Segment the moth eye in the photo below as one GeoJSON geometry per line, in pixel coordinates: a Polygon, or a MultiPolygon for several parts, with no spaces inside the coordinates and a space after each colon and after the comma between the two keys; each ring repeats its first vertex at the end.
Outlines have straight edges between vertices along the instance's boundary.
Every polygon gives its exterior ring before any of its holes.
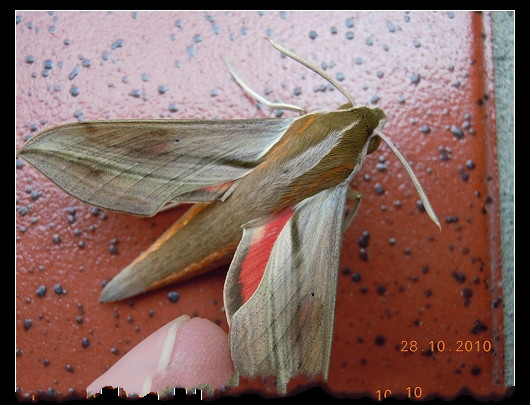
{"type": "Polygon", "coordinates": [[[368,149],[367,150],[367,154],[369,154],[375,151],[379,147],[381,140],[382,139],[378,136],[372,136],[369,141],[368,149]]]}

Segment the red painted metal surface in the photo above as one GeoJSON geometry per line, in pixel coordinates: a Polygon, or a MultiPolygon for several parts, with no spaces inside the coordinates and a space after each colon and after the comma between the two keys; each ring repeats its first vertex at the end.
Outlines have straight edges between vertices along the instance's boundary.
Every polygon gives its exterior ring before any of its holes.
{"type": "MultiPolygon", "coordinates": [[[[388,116],[385,130],[412,165],[443,225],[440,233],[417,205],[417,196],[406,173],[386,146],[368,157],[354,185],[364,196],[358,215],[345,234],[341,258],[331,368],[326,390],[334,395],[375,397],[386,392],[395,397],[406,397],[409,393],[449,398],[466,391],[479,398],[503,395],[503,341],[493,71],[490,18],[487,14],[456,12],[419,13],[341,12],[137,12],[19,12],[16,27],[16,146],[38,131],[82,117],[87,120],[114,118],[247,118],[268,116],[233,83],[220,58],[224,55],[249,86],[271,99],[299,105],[310,111],[343,105],[344,97],[312,72],[280,55],[262,38],[267,35],[325,69],[361,103],[381,106],[388,116]]],[[[221,300],[225,269],[112,305],[97,303],[103,284],[144,250],[183,212],[182,208],[147,219],[94,210],[63,193],[28,164],[16,165],[16,384],[18,397],[83,395],[86,386],[150,333],[183,313],[208,318],[228,330],[221,300]],[[177,303],[167,299],[171,290],[180,293],[177,303]]],[[[244,380],[235,394],[251,388],[270,393],[274,385],[244,380]]]]}

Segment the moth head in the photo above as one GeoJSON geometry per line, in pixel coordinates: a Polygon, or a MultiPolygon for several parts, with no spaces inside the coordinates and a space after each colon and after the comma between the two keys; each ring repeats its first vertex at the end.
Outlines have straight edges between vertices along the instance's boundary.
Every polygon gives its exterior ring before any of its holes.
{"type": "Polygon", "coordinates": [[[337,110],[342,110],[347,111],[356,109],[360,111],[365,119],[364,121],[367,125],[365,129],[366,131],[365,139],[363,139],[363,142],[368,142],[366,154],[370,154],[377,150],[381,142],[381,138],[378,136],[377,132],[382,130],[386,122],[386,117],[383,111],[379,108],[372,108],[364,106],[354,107],[350,101],[340,106],[337,110]]]}

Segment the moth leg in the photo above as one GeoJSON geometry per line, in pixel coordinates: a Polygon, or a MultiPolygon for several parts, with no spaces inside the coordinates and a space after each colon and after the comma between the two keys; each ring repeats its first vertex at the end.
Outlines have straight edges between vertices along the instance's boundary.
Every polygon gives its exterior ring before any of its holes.
{"type": "Polygon", "coordinates": [[[302,115],[306,114],[306,111],[300,107],[289,104],[279,103],[274,103],[269,101],[260,95],[245,84],[238,76],[224,57],[223,59],[224,63],[235,81],[247,94],[272,110],[279,109],[297,111],[302,115]]]}
{"type": "Polygon", "coordinates": [[[348,188],[346,195],[346,199],[349,201],[353,200],[354,201],[354,205],[350,210],[344,221],[343,230],[345,231],[350,225],[360,205],[362,197],[362,194],[356,190],[352,189],[353,188],[348,188]]]}

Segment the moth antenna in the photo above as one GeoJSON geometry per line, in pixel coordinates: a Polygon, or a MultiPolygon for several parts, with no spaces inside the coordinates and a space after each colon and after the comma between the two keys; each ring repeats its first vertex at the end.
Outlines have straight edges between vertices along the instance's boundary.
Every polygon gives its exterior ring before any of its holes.
{"type": "Polygon", "coordinates": [[[322,77],[330,83],[344,95],[351,102],[352,106],[356,105],[355,101],[352,96],[347,93],[345,89],[340,86],[340,85],[321,69],[304,59],[280,45],[275,42],[269,37],[265,37],[275,49],[292,59],[300,63],[322,77]]]}
{"type": "Polygon", "coordinates": [[[252,89],[242,81],[233,69],[229,63],[223,56],[222,58],[229,72],[236,83],[250,96],[262,104],[266,106],[271,110],[280,109],[296,111],[302,115],[306,115],[306,111],[300,107],[289,104],[281,103],[273,103],[263,97],[252,89]]]}
{"type": "Polygon", "coordinates": [[[386,135],[384,135],[380,130],[375,130],[375,132],[380,138],[384,140],[397,157],[405,169],[411,180],[415,188],[426,211],[430,218],[438,227],[441,231],[441,226],[433,209],[419,181],[415,175],[413,171],[405,159],[399,151],[386,135]]]}

